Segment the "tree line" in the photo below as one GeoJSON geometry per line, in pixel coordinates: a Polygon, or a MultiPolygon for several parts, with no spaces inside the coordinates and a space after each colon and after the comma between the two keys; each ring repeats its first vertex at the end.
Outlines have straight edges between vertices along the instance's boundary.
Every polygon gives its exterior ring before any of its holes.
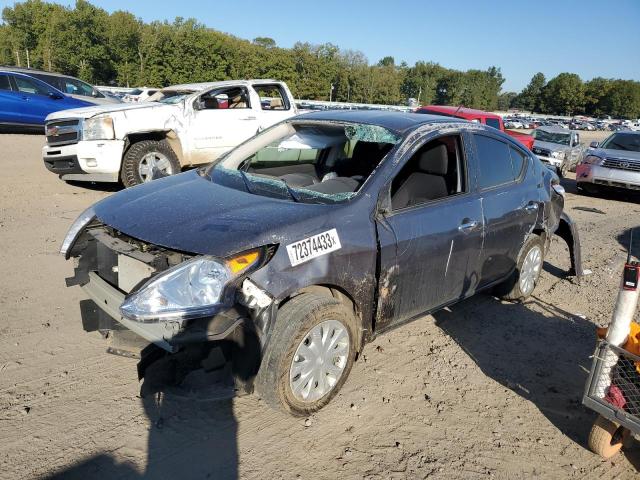
{"type": "Polygon", "coordinates": [[[0,64],[20,65],[73,75],[94,84],[125,86],[165,86],[173,84],[245,78],[275,78],[287,82],[296,98],[401,105],[413,97],[421,104],[449,104],[491,110],[514,107],[546,113],[571,114],[592,112],[629,118],[640,116],[640,82],[598,79],[583,83],[577,75],[566,73],[546,82],[543,74],[537,74],[521,93],[501,92],[504,79],[499,68],[492,66],[484,70],[474,69],[463,71],[447,68],[432,62],[418,61],[412,67],[404,62],[398,64],[391,55],[371,65],[362,52],[342,49],[330,43],[315,45],[299,42],[291,48],[280,48],[270,37],[258,37],[249,41],[209,28],[193,19],[176,18],[173,22],[157,21],[146,23],[125,10],[109,13],[85,0],[77,0],[74,7],[34,0],[28,0],[3,9],[0,30],[0,64]]]}

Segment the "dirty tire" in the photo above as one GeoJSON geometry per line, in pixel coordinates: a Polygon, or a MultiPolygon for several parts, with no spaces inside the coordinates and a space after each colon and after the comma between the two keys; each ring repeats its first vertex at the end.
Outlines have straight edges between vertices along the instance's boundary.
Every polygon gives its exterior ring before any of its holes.
{"type": "Polygon", "coordinates": [[[530,234],[524,244],[521,250],[517,261],[516,268],[512,275],[506,280],[494,288],[494,294],[506,300],[519,301],[526,299],[534,290],[537,283],[544,259],[544,245],[541,237],[534,234],[530,234]],[[532,250],[536,247],[540,249],[541,258],[540,269],[534,283],[534,288],[530,291],[524,293],[521,289],[521,278],[522,268],[526,258],[532,250]]]}
{"type": "Polygon", "coordinates": [[[560,179],[565,178],[568,171],[568,161],[564,160],[560,166],[561,167],[557,168],[557,173],[560,179]]]}
{"type": "Polygon", "coordinates": [[[132,144],[124,155],[121,173],[121,178],[124,185],[128,188],[145,182],[139,172],[139,168],[144,156],[150,153],[156,152],[162,154],[169,161],[172,174],[179,173],[181,168],[180,163],[175,153],[166,140],[144,140],[132,144]]]}
{"type": "Polygon", "coordinates": [[[255,382],[256,389],[260,397],[271,407],[283,410],[295,416],[306,416],[321,409],[336,395],[346,380],[352,367],[356,351],[356,324],[353,312],[330,296],[307,293],[296,296],[279,309],[276,321],[255,382]],[[302,343],[313,328],[329,320],[339,321],[346,329],[349,336],[346,363],[338,380],[328,392],[315,401],[302,401],[295,397],[290,385],[290,371],[298,346],[302,343]]]}
{"type": "Polygon", "coordinates": [[[621,427],[599,415],[591,429],[588,440],[588,445],[591,450],[605,459],[609,459],[618,453],[622,447],[624,434],[622,434],[621,427]]]}

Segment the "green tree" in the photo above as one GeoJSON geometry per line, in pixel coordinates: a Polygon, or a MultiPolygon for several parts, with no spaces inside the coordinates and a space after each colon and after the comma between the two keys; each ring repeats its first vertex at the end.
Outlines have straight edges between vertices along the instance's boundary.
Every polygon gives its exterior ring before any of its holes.
{"type": "Polygon", "coordinates": [[[550,113],[564,115],[572,115],[583,112],[585,104],[584,86],[582,81],[577,74],[567,73],[562,73],[549,81],[542,91],[542,100],[546,108],[550,113]]]}
{"type": "Polygon", "coordinates": [[[542,97],[542,91],[546,84],[546,79],[543,73],[539,72],[534,75],[529,83],[517,97],[514,101],[514,105],[515,107],[529,111],[537,111],[539,112],[543,110],[542,97]]]}

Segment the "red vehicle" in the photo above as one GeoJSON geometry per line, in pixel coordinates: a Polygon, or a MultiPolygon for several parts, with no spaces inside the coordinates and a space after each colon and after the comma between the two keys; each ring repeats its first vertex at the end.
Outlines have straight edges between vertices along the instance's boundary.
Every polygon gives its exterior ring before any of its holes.
{"type": "Polygon", "coordinates": [[[418,108],[415,113],[439,115],[461,118],[481,123],[500,130],[506,133],[526,146],[529,150],[533,149],[534,140],[533,136],[516,132],[509,130],[505,130],[502,118],[498,115],[484,111],[462,107],[435,105],[431,105],[418,108]]]}

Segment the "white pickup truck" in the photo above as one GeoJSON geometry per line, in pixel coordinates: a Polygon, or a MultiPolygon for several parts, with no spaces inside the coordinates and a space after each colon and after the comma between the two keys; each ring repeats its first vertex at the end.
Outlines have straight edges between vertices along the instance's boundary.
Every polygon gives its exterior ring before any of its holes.
{"type": "Polygon", "coordinates": [[[46,120],[45,133],[47,142],[42,151],[45,166],[63,180],[105,182],[116,182],[120,180],[128,187],[179,172],[184,168],[208,163],[263,129],[298,113],[292,96],[286,84],[275,80],[246,80],[177,85],[162,89],[145,103],[96,106],[60,111],[49,115],[46,120]]]}

